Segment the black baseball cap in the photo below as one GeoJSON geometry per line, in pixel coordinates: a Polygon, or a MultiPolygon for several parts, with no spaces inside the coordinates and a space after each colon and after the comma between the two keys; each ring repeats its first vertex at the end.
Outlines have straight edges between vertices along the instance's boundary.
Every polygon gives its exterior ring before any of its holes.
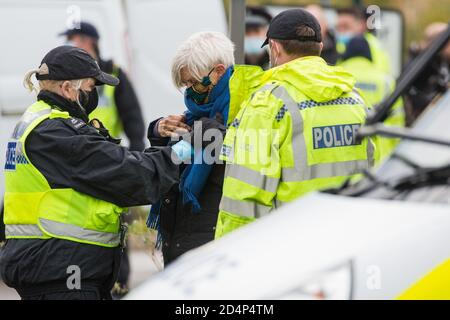
{"type": "Polygon", "coordinates": [[[71,80],[88,78],[92,78],[96,79],[96,85],[101,85],[105,84],[115,86],[119,84],[119,79],[102,71],[101,70],[96,60],[91,57],[87,52],[82,49],[72,46],[64,45],[53,49],[45,55],[39,68],[41,70],[36,75],[37,80],[71,80]]]}
{"type": "Polygon", "coordinates": [[[263,47],[269,43],[269,39],[289,40],[308,41],[321,42],[322,40],[320,23],[311,13],[303,9],[297,8],[283,11],[272,19],[267,32],[267,37],[262,46],[263,47]],[[297,35],[297,29],[302,26],[308,26],[314,31],[314,35],[308,36],[301,36],[297,35]]]}
{"type": "Polygon", "coordinates": [[[99,34],[95,26],[85,21],[83,21],[78,24],[80,25],[74,25],[74,27],[66,30],[58,34],[58,35],[63,36],[63,35],[69,37],[73,35],[83,35],[88,36],[95,39],[95,40],[99,40],[100,38],[99,34]]]}

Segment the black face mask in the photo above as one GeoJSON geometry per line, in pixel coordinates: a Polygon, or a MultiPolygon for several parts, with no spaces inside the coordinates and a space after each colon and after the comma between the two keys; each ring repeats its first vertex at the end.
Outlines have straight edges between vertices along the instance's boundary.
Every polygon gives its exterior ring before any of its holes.
{"type": "Polygon", "coordinates": [[[78,104],[84,109],[87,115],[89,115],[98,105],[99,96],[96,88],[95,88],[88,92],[80,89],[79,92],[78,104]]]}

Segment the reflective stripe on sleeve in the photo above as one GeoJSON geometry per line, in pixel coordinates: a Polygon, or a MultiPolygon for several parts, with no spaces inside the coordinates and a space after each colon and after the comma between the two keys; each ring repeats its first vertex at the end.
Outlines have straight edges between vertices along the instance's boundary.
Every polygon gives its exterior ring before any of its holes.
{"type": "Polygon", "coordinates": [[[279,181],[279,179],[267,176],[259,172],[243,166],[233,163],[228,163],[226,169],[226,177],[231,177],[251,185],[255,187],[272,193],[276,193],[279,181]]]}
{"type": "Polygon", "coordinates": [[[253,201],[244,201],[232,199],[225,196],[223,196],[221,200],[220,206],[220,210],[221,210],[241,216],[253,218],[259,218],[268,214],[269,214],[272,209],[272,207],[265,206],[257,203],[253,201]]]}

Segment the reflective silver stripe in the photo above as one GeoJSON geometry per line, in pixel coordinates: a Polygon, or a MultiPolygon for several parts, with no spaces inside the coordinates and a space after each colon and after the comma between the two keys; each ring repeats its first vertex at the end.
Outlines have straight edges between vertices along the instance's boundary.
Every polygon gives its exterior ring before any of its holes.
{"type": "Polygon", "coordinates": [[[221,200],[220,206],[220,210],[221,210],[241,216],[255,218],[259,218],[268,214],[269,214],[273,207],[270,207],[258,204],[253,201],[244,201],[236,200],[223,196],[221,200]]]}
{"type": "Polygon", "coordinates": [[[25,112],[20,120],[15,127],[12,137],[15,139],[20,139],[25,131],[32,122],[42,116],[47,115],[51,113],[51,108],[49,108],[36,112],[28,112],[30,111],[25,112]]]}
{"type": "Polygon", "coordinates": [[[45,231],[56,236],[67,237],[99,243],[110,245],[118,245],[119,243],[120,237],[119,233],[102,232],[91,230],[86,229],[73,225],[40,218],[39,220],[40,224],[45,231]]]}
{"type": "Polygon", "coordinates": [[[230,163],[226,165],[226,177],[231,177],[251,185],[268,192],[276,193],[279,181],[279,179],[267,176],[259,172],[243,166],[234,163],[230,163]]]}
{"type": "Polygon", "coordinates": [[[290,168],[289,173],[282,168],[282,180],[286,182],[286,178],[296,181],[309,179],[308,173],[309,173],[307,161],[307,148],[303,133],[303,119],[295,101],[289,95],[285,88],[278,86],[273,90],[272,94],[283,101],[291,117],[292,125],[292,145],[294,160],[294,168],[290,168]]]}
{"type": "Polygon", "coordinates": [[[284,202],[278,199],[275,199],[275,208],[277,209],[284,205],[286,202],[284,202]]]}
{"type": "Polygon", "coordinates": [[[29,224],[9,224],[5,225],[5,234],[7,237],[20,236],[22,237],[27,236],[31,236],[35,237],[38,236],[42,236],[44,235],[37,225],[29,224]]]}
{"type": "MultiPolygon", "coordinates": [[[[290,96],[285,88],[278,86],[272,92],[272,94],[283,101],[291,116],[293,129],[292,138],[293,136],[292,145],[295,168],[282,168],[282,181],[287,182],[295,182],[328,177],[352,175],[372,166],[373,156],[374,150],[372,142],[368,139],[367,152],[367,156],[369,160],[360,160],[324,163],[312,165],[308,166],[307,155],[307,148],[303,133],[303,119],[295,101],[290,96]]],[[[355,92],[356,98],[362,103],[357,92],[355,92]]]]}
{"type": "Polygon", "coordinates": [[[360,173],[362,170],[369,169],[369,162],[366,160],[357,160],[353,161],[340,162],[328,163],[324,163],[308,166],[306,171],[302,172],[297,172],[295,168],[282,168],[282,182],[296,182],[314,179],[319,178],[334,177],[339,176],[346,176],[358,173],[360,173]]]}

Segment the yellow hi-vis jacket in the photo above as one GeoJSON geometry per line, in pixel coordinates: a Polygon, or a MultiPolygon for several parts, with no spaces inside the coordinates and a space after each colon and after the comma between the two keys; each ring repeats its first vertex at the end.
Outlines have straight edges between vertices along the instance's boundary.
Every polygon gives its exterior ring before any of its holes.
{"type": "MultiPolygon", "coordinates": [[[[382,102],[395,88],[395,81],[393,77],[380,70],[369,60],[363,57],[353,57],[341,63],[340,66],[344,68],[352,74],[356,79],[356,87],[359,88],[362,94],[366,100],[371,106],[375,106],[382,102]]],[[[401,98],[396,101],[384,123],[386,126],[405,127],[405,115],[404,106],[401,98]]],[[[399,139],[386,138],[382,137],[378,137],[377,144],[379,148],[380,162],[390,155],[398,143],[399,139]]]]}
{"type": "Polygon", "coordinates": [[[228,116],[228,126],[236,116],[242,106],[242,104],[250,95],[253,92],[257,89],[262,85],[265,74],[264,70],[260,66],[246,65],[234,65],[232,74],[229,81],[229,88],[230,98],[228,116]]]}
{"type": "Polygon", "coordinates": [[[6,238],[36,238],[41,239],[58,238],[83,243],[107,247],[117,247],[120,242],[120,221],[119,216],[126,210],[113,204],[76,191],[70,188],[52,189],[44,176],[33,164],[27,154],[25,146],[27,138],[34,128],[46,119],[65,118],[71,118],[68,113],[51,108],[45,101],[38,101],[28,108],[17,125],[7,147],[7,154],[5,168],[5,176],[4,217],[6,238]]]}
{"type": "MultiPolygon", "coordinates": [[[[373,62],[376,68],[387,74],[392,74],[389,56],[377,37],[371,33],[368,32],[364,33],[364,37],[368,43],[373,62]]],[[[342,55],[346,49],[346,45],[340,42],[339,41],[336,45],[337,52],[342,55]]],[[[341,61],[338,61],[339,65],[341,61]]]]}
{"type": "Polygon", "coordinates": [[[380,70],[387,74],[392,74],[391,66],[389,57],[386,51],[377,37],[371,33],[367,32],[363,35],[367,41],[369,45],[372,58],[374,65],[380,70]]]}
{"type": "Polygon", "coordinates": [[[226,161],[225,177],[219,215],[216,230],[216,238],[229,232],[268,213],[285,202],[290,202],[311,191],[338,186],[349,177],[373,166],[375,158],[375,145],[370,139],[356,140],[356,131],[365,121],[367,114],[366,104],[354,87],[355,80],[348,72],[339,67],[329,67],[322,58],[309,56],[297,59],[267,71],[264,77],[265,85],[248,98],[229,127],[223,143],[221,158],[226,161]]]}
{"type": "MultiPolygon", "coordinates": [[[[123,132],[123,126],[121,120],[119,116],[117,107],[115,101],[115,94],[116,86],[105,85],[100,88],[99,97],[99,101],[98,105],[89,115],[89,120],[96,119],[100,120],[105,127],[113,137],[119,137],[123,132]]],[[[115,65],[113,65],[113,70],[112,75],[118,78],[118,67],[115,65]]]]}

